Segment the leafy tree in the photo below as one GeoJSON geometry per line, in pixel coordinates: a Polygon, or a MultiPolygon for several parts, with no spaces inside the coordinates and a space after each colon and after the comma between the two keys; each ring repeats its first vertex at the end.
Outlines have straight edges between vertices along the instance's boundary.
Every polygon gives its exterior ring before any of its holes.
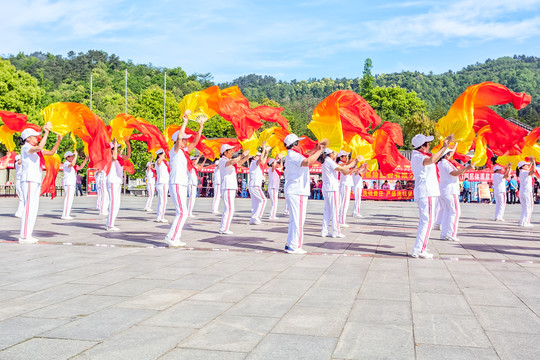
{"type": "Polygon", "coordinates": [[[361,91],[360,94],[364,95],[369,93],[373,88],[373,85],[375,81],[375,79],[371,72],[372,66],[372,61],[369,57],[365,61],[364,66],[363,75],[362,79],[360,83],[361,87],[361,91]]]}
{"type": "Polygon", "coordinates": [[[8,60],[0,60],[0,109],[19,113],[28,114],[35,122],[37,119],[37,113],[36,108],[45,92],[38,86],[38,81],[29,74],[23,71],[16,69],[8,60]]]}
{"type": "Polygon", "coordinates": [[[403,126],[404,140],[404,149],[412,149],[411,139],[417,134],[423,134],[429,136],[436,135],[435,128],[435,122],[431,120],[425,115],[421,113],[416,113],[411,116],[405,119],[403,126]]]}

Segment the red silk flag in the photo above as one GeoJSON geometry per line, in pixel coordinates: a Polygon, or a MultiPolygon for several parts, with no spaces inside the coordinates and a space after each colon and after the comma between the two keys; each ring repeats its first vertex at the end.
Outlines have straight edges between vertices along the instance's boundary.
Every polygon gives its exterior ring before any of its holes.
{"type": "Polygon", "coordinates": [[[258,106],[252,110],[259,115],[261,119],[266,121],[278,123],[283,129],[288,130],[288,120],[281,115],[281,112],[285,109],[281,107],[262,106],[258,106]]]}
{"type": "Polygon", "coordinates": [[[41,133],[41,129],[37,124],[27,123],[27,116],[25,115],[8,111],[0,111],[0,118],[5,124],[0,126],[0,143],[4,143],[8,151],[13,151],[16,145],[13,139],[14,132],[21,132],[27,128],[32,128],[37,131],[41,133]]]}
{"type": "Polygon", "coordinates": [[[397,150],[396,143],[400,143],[403,144],[401,127],[398,124],[389,122],[385,122],[374,134],[375,140],[373,146],[374,154],[375,152],[374,158],[378,162],[381,173],[385,175],[393,172],[396,167],[410,165],[408,160],[397,150]]]}
{"type": "Polygon", "coordinates": [[[110,142],[110,137],[107,131],[106,126],[101,118],[93,114],[93,116],[85,117],[83,121],[84,123],[84,130],[75,131],[74,133],[82,139],[87,145],[90,161],[89,168],[95,168],[108,171],[110,168],[112,162],[110,142]]]}
{"type": "Polygon", "coordinates": [[[219,138],[217,139],[207,139],[203,140],[204,144],[210,148],[213,152],[214,154],[214,158],[217,158],[221,156],[220,151],[222,145],[226,144],[230,145],[234,147],[233,151],[235,152],[241,149],[242,147],[238,139],[232,138],[219,138]]]}
{"type": "Polygon", "coordinates": [[[60,168],[61,160],[58,154],[48,156],[44,156],[46,174],[42,182],[40,195],[47,193],[51,193],[51,199],[55,198],[57,193],[56,190],[56,179],[60,168]]]}

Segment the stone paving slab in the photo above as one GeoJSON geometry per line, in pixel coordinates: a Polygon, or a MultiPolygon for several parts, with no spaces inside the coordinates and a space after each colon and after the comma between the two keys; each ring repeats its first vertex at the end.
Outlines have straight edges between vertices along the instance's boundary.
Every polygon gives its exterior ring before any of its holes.
{"type": "MultiPolygon", "coordinates": [[[[486,204],[463,204],[458,244],[438,240],[439,231],[434,230],[428,247],[436,256],[432,261],[407,257],[414,243],[417,212],[414,202],[362,202],[363,219],[349,218],[344,239],[320,238],[322,201],[309,201],[305,241],[307,255],[297,256],[283,253],[288,221],[284,216],[275,223],[249,226],[250,200],[237,199],[232,237],[216,234],[219,217],[209,214],[210,199],[198,199],[194,218],[189,218],[182,236],[189,246],[184,249],[168,249],[162,240],[170,225],[152,222],[155,214],[142,212],[145,198],[123,197],[118,223],[123,232],[109,233],[104,230],[104,220],[93,209],[94,198],[75,198],[72,223],[60,219],[63,198],[42,199],[35,234],[42,241],[34,246],[16,243],[19,221],[12,216],[17,200],[0,197],[0,220],[4,229],[0,237],[0,359],[158,359],[438,359],[540,359],[540,235],[539,206],[535,206],[532,229],[516,227],[520,205],[507,206],[506,223],[492,222],[494,207],[486,204]]],[[[169,203],[167,217],[172,221],[173,207],[169,203]]]]}

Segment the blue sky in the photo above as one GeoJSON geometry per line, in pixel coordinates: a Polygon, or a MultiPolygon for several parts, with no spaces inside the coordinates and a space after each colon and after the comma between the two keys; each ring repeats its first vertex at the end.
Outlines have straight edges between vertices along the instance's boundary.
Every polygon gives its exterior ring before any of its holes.
{"type": "Polygon", "coordinates": [[[284,80],[330,77],[358,77],[362,75],[364,60],[369,57],[373,62],[375,74],[413,70],[440,73],[450,70],[457,71],[465,66],[491,58],[521,54],[540,56],[540,0],[372,1],[319,0],[305,1],[268,1],[224,0],[186,1],[158,0],[147,1],[89,0],[0,0],[0,8],[5,16],[0,23],[0,55],[41,51],[66,56],[68,51],[83,52],[93,49],[114,53],[124,60],[164,67],[181,67],[188,73],[212,73],[216,82],[229,81],[241,75],[253,73],[272,76],[284,80]]]}

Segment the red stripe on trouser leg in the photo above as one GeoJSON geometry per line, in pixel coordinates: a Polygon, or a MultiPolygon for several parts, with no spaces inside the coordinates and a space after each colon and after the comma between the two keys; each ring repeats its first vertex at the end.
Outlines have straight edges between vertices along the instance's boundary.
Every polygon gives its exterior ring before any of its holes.
{"type": "Polygon", "coordinates": [[[530,197],[530,205],[528,213],[527,224],[529,224],[531,220],[533,208],[533,203],[534,205],[533,199],[533,195],[531,192],[530,197]]]}
{"type": "Polygon", "coordinates": [[[65,189],[66,193],[66,197],[64,203],[64,209],[63,216],[67,216],[67,212],[69,197],[69,186],[66,186],[65,189]]]}
{"type": "Polygon", "coordinates": [[[173,236],[171,240],[174,241],[175,241],[179,230],[180,225],[182,222],[183,216],[184,216],[182,203],[179,191],[179,184],[176,184],[176,193],[177,201],[179,208],[179,212],[180,212],[179,216],[173,236]]]}
{"type": "Polygon", "coordinates": [[[164,218],[165,211],[166,205],[166,197],[167,199],[166,186],[168,185],[164,184],[163,185],[163,197],[162,202],[161,215],[161,219],[159,220],[163,220],[164,218]]]}
{"type": "Polygon", "coordinates": [[[299,216],[298,218],[299,224],[298,228],[299,230],[298,248],[301,248],[303,243],[303,206],[304,208],[303,199],[304,198],[301,194],[299,197],[299,216]]]}
{"type": "Polygon", "coordinates": [[[423,242],[422,251],[421,251],[422,253],[425,249],[427,245],[427,242],[429,237],[432,224],[432,210],[433,212],[432,205],[432,197],[428,197],[428,222],[426,234],[423,242]]]}
{"type": "Polygon", "coordinates": [[[273,203],[272,206],[272,215],[271,213],[272,218],[275,218],[277,210],[277,200],[276,189],[274,188],[272,188],[273,203]]]}

